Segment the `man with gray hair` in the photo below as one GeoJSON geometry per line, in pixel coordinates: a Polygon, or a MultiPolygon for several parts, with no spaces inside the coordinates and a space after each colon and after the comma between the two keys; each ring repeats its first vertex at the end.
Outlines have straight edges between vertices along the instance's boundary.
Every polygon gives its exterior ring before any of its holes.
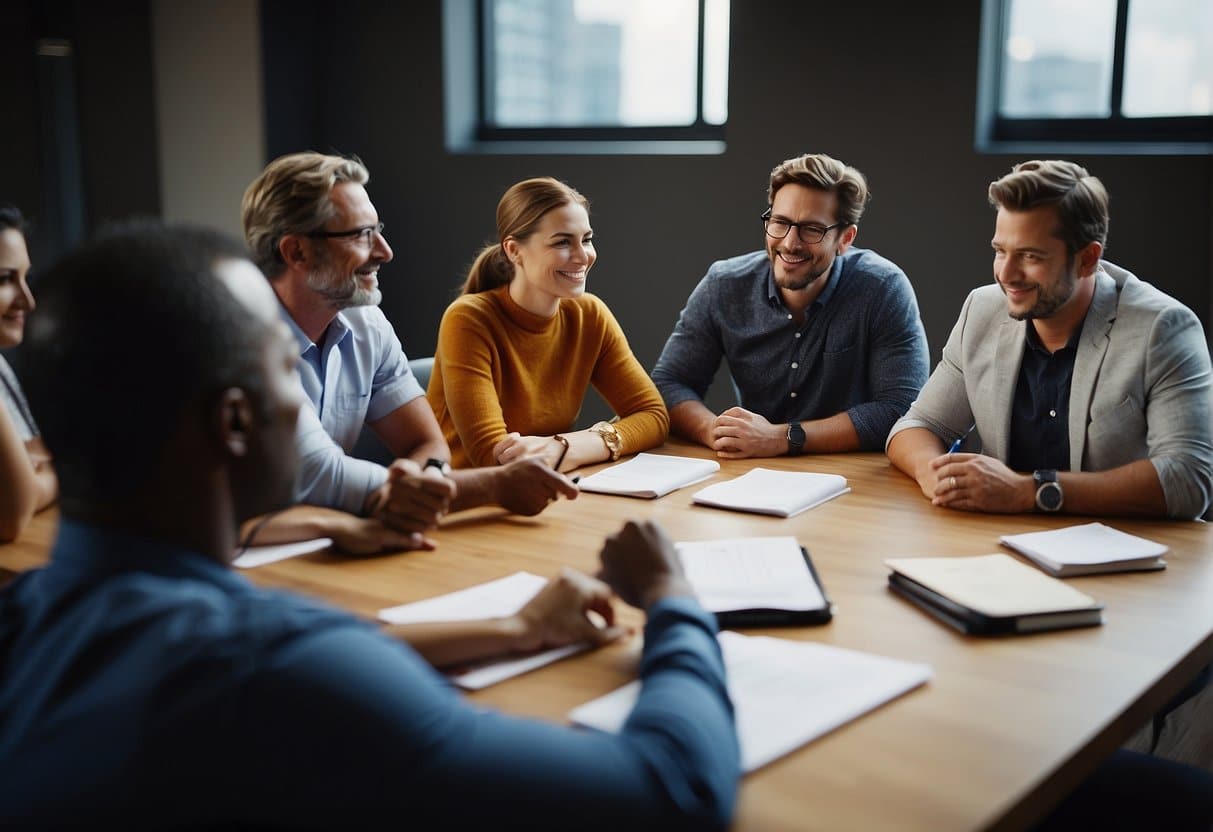
{"type": "Polygon", "coordinates": [[[358,159],[309,152],[286,155],[273,161],[247,189],[241,206],[245,235],[253,260],[267,276],[281,306],[280,313],[299,346],[298,374],[311,407],[302,407],[296,445],[300,455],[298,500],[376,518],[394,529],[412,534],[412,546],[433,546],[422,534],[447,512],[493,502],[521,514],[536,514],[560,495],[575,497],[579,491],[570,480],[533,459],[485,469],[450,471],[450,451],[392,327],[380,309],[379,269],[393,258],[377,212],[365,189],[370,174],[358,159]],[[397,458],[389,468],[349,455],[365,423],[397,458]]]}
{"type": "Polygon", "coordinates": [[[781,162],[770,174],[767,211],[762,215],[766,249],[713,263],[690,297],[652,373],[669,411],[672,432],[714,449],[722,459],[879,449],[894,421],[904,413],[928,376],[927,345],[912,286],[901,268],[872,251],[852,247],[868,197],[867,181],[859,171],[823,154],[808,154],[781,162]],[[741,404],[716,415],[702,401],[723,357],[728,363],[741,404]]]}
{"type": "Polygon", "coordinates": [[[1102,183],[1077,164],[1065,161],[1027,161],[989,185],[988,198],[997,213],[992,243],[995,284],[974,290],[967,298],[938,365],[916,402],[890,433],[886,449],[891,462],[915,480],[933,504],[964,510],[1013,513],[1030,511],[1199,518],[1209,510],[1213,491],[1210,357],[1200,323],[1193,311],[1103,257],[1108,229],[1108,195],[1102,183]],[[957,453],[965,443],[981,453],[957,453]]]}

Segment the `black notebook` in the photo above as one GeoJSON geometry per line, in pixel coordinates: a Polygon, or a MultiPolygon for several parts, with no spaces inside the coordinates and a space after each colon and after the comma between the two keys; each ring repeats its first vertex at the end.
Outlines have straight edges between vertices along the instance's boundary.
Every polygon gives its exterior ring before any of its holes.
{"type": "Polygon", "coordinates": [[[885,562],[894,570],[887,579],[890,590],[947,624],[965,633],[979,635],[1017,634],[1101,624],[1103,607],[1090,597],[1004,554],[973,557],[899,559],[885,562]]]}
{"type": "Polygon", "coordinates": [[[715,614],[721,628],[824,624],[832,619],[832,607],[807,551],[793,537],[756,537],[678,543],[677,547],[687,577],[704,607],[715,614]]]}

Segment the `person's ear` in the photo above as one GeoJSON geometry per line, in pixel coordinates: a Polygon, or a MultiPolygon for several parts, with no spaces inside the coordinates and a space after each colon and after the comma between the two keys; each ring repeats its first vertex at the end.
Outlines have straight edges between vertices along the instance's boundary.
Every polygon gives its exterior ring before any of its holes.
{"type": "Polygon", "coordinates": [[[839,238],[839,243],[836,252],[836,256],[841,256],[849,249],[857,235],[858,229],[857,224],[851,224],[843,231],[839,238]]]}
{"type": "Polygon", "coordinates": [[[1092,241],[1083,248],[1079,250],[1077,254],[1078,268],[1078,275],[1081,277],[1088,277],[1094,274],[1102,254],[1103,248],[1102,244],[1097,241],[1092,241]]]}
{"type": "Polygon", "coordinates": [[[520,264],[521,248],[517,239],[513,237],[507,237],[502,244],[502,248],[507,260],[513,265],[516,266],[520,264]]]}
{"type": "Polygon", "coordinates": [[[307,266],[308,252],[304,236],[297,234],[285,234],[279,239],[277,248],[279,256],[284,264],[288,267],[297,266],[307,266]]]}
{"type": "Polygon", "coordinates": [[[253,412],[252,403],[244,390],[234,387],[223,390],[219,398],[216,415],[218,437],[230,456],[237,458],[242,458],[248,455],[251,443],[251,436],[253,428],[253,412]]]}

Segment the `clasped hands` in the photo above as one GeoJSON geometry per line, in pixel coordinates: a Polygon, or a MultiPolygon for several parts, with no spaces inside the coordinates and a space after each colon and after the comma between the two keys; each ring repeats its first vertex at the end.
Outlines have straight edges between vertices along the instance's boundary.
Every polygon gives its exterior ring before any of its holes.
{"type": "Polygon", "coordinates": [[[1015,472],[993,457],[971,453],[953,453],[941,455],[927,461],[916,478],[923,493],[934,505],[963,510],[993,513],[1017,513],[1031,511],[1034,505],[1035,493],[1031,475],[1015,472]]]}
{"type": "Polygon", "coordinates": [[[523,435],[517,432],[510,432],[493,446],[492,455],[497,464],[502,465],[521,459],[535,458],[543,461],[554,469],[564,454],[565,446],[553,436],[523,435]]]}
{"type": "Polygon", "coordinates": [[[528,651],[584,642],[597,646],[615,640],[628,633],[629,629],[616,623],[612,599],[616,595],[630,605],[645,609],[665,597],[692,594],[673,545],[660,526],[650,521],[629,521],[616,533],[607,538],[600,555],[601,565],[596,578],[566,567],[516,614],[514,624],[518,633],[514,640],[515,650],[528,651]]]}
{"type": "Polygon", "coordinates": [[[719,414],[709,426],[704,444],[716,451],[719,457],[731,459],[780,456],[788,452],[787,425],[772,423],[762,416],[735,405],[719,414]]]}

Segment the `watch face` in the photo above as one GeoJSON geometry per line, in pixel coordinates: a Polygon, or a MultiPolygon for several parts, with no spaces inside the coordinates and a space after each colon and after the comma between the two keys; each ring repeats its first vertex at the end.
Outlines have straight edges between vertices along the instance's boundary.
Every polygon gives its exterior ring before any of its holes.
{"type": "Polygon", "coordinates": [[[1055,482],[1046,482],[1040,486],[1037,492],[1037,502],[1040,508],[1045,511],[1056,511],[1061,507],[1062,501],[1062,491],[1060,485],[1055,482]]]}

